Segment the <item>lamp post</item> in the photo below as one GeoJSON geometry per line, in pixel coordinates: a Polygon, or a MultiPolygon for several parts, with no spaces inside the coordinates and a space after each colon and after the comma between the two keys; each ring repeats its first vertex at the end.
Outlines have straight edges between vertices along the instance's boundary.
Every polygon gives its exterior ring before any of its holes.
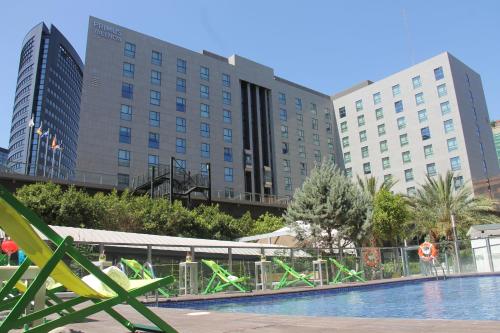
{"type": "Polygon", "coordinates": [[[453,213],[451,215],[452,230],[454,239],[455,257],[456,255],[457,269],[458,273],[461,273],[461,266],[459,254],[458,243],[456,229],[455,217],[453,213]]]}

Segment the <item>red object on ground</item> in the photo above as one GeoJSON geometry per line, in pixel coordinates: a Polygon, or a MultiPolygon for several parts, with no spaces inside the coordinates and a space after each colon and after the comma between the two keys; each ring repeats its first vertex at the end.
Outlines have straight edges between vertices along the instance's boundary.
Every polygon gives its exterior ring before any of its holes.
{"type": "Polygon", "coordinates": [[[2,251],[9,255],[10,255],[18,251],[19,248],[15,242],[11,240],[6,240],[2,242],[1,247],[2,251]]]}

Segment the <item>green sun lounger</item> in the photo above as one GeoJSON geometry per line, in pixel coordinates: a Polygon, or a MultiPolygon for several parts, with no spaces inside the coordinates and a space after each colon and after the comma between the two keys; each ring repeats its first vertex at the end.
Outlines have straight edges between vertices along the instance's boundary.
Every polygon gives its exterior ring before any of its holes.
{"type": "Polygon", "coordinates": [[[0,332],[5,333],[17,328],[26,327],[25,332],[35,333],[45,333],[53,329],[85,318],[96,313],[104,311],[121,324],[130,332],[140,331],[173,333],[177,331],[136,298],[173,282],[174,278],[170,276],[161,279],[143,280],[127,280],[126,287],[123,281],[117,282],[97,267],[74,247],[72,237],[63,238],[46,224],[34,213],[25,207],[10,194],[4,187],[0,186],[0,226],[26,253],[27,258],[0,290],[0,300],[4,299],[14,288],[32,262],[40,268],[40,272],[24,292],[8,314],[0,324],[0,332]],[[23,313],[26,308],[46,281],[50,275],[56,282],[78,295],[76,297],[28,314],[23,313]],[[154,326],[133,323],[113,309],[117,304],[127,303],[138,312],[154,326]],[[92,275],[87,276],[102,285],[97,287],[76,275],[63,259],[70,258],[92,275]],[[54,315],[78,305],[82,305],[75,311],[59,317],[54,315]],[[36,326],[29,328],[25,326],[42,318],[50,318],[36,326]],[[35,230],[45,236],[56,249],[54,250],[45,242],[35,230]]]}
{"type": "Polygon", "coordinates": [[[247,278],[243,277],[240,278],[233,275],[215,262],[211,260],[206,260],[202,259],[202,263],[209,267],[213,272],[208,284],[202,294],[214,293],[223,291],[227,289],[231,286],[242,292],[247,292],[248,290],[241,284],[247,280],[247,278]]]}
{"type": "Polygon", "coordinates": [[[315,286],[313,282],[309,281],[310,278],[312,278],[313,274],[303,274],[299,273],[285,263],[279,259],[273,257],[273,261],[278,265],[285,271],[281,278],[279,282],[274,289],[279,289],[290,286],[294,285],[301,282],[311,287],[315,286]],[[289,275],[294,279],[289,280],[289,275]]]}
{"type": "Polygon", "coordinates": [[[337,269],[337,273],[335,277],[331,283],[334,284],[345,282],[349,280],[362,282],[366,282],[366,280],[362,277],[363,271],[359,271],[351,270],[337,261],[337,260],[333,258],[329,258],[329,260],[337,269]],[[346,274],[343,278],[342,274],[346,274]]]}
{"type": "MultiPolygon", "coordinates": [[[[145,280],[155,279],[155,274],[149,269],[143,265],[140,264],[137,260],[133,259],[127,259],[121,258],[120,262],[129,269],[131,273],[127,275],[131,279],[147,279],[145,280]]],[[[159,293],[166,297],[170,297],[170,295],[165,288],[158,288],[159,293]]]]}

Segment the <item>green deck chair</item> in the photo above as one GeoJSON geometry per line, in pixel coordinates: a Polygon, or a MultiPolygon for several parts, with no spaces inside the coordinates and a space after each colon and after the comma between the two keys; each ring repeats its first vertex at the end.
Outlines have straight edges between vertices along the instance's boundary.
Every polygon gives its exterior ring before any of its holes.
{"type": "Polygon", "coordinates": [[[45,333],[53,329],[73,322],[82,320],[89,316],[99,312],[104,311],[130,331],[163,332],[171,333],[178,332],[136,298],[173,282],[174,278],[170,276],[161,279],[147,280],[130,280],[127,290],[101,270],[75,248],[71,237],[63,238],[46,224],[34,213],[25,207],[10,194],[4,187],[0,186],[0,227],[25,251],[27,258],[21,265],[0,291],[0,300],[2,300],[12,291],[32,262],[40,268],[40,272],[19,299],[4,320],[0,322],[0,332],[6,333],[14,329],[24,327],[31,333],[45,333]],[[46,281],[49,275],[57,282],[76,294],[75,298],[53,305],[29,314],[24,314],[25,309],[46,281]],[[75,274],[65,262],[64,258],[70,258],[77,263],[93,276],[97,281],[101,281],[107,288],[99,291],[91,287],[75,274]],[[155,326],[132,323],[112,308],[117,305],[124,303],[128,304],[155,326]],[[51,316],[65,310],[69,309],[79,304],[83,305],[79,309],[63,316],[51,316]],[[31,328],[26,327],[30,322],[50,316],[50,320],[31,328]],[[35,230],[44,235],[56,249],[52,250],[35,230]],[[92,303],[86,306],[81,303],[92,303]]]}
{"type": "Polygon", "coordinates": [[[313,282],[309,281],[313,274],[303,274],[299,273],[285,263],[279,259],[273,257],[273,261],[282,268],[286,272],[282,276],[279,282],[274,289],[279,289],[293,285],[302,282],[308,286],[313,287],[315,286],[313,282]],[[289,280],[289,276],[292,276],[293,280],[289,280]]]}
{"type": "MultiPolygon", "coordinates": [[[[130,269],[131,273],[128,275],[130,279],[144,279],[148,280],[155,279],[154,273],[146,267],[140,264],[137,260],[133,259],[129,259],[121,258],[121,263],[125,266],[130,269]]],[[[170,295],[165,288],[158,288],[159,293],[166,297],[170,297],[170,295]]]]}
{"type": "Polygon", "coordinates": [[[333,258],[329,258],[329,260],[337,269],[337,273],[335,277],[332,282],[332,284],[335,284],[344,282],[350,280],[362,282],[366,282],[366,280],[362,277],[363,271],[359,271],[351,270],[345,266],[343,265],[333,258]],[[343,277],[341,276],[343,272],[347,276],[343,277]]]}
{"type": "Polygon", "coordinates": [[[202,294],[214,293],[223,291],[232,286],[243,293],[248,291],[244,286],[240,285],[248,279],[245,277],[238,278],[213,261],[211,260],[206,260],[202,259],[202,263],[211,269],[213,273],[206,288],[205,289],[202,294]]]}

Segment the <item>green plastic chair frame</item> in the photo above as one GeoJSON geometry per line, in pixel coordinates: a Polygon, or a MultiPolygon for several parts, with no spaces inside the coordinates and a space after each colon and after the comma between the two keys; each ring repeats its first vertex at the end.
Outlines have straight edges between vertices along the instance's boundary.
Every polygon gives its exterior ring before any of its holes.
{"type": "MultiPolygon", "coordinates": [[[[154,273],[148,269],[145,265],[141,265],[137,260],[133,259],[129,259],[121,258],[120,262],[132,271],[132,274],[128,275],[130,279],[143,279],[141,278],[150,279],[154,279],[155,277],[154,273]]],[[[158,288],[159,293],[166,297],[170,297],[170,295],[165,288],[158,288]]]]}
{"type": "Polygon", "coordinates": [[[362,275],[364,271],[356,271],[348,269],[347,267],[343,265],[335,259],[333,258],[329,258],[329,260],[337,269],[337,273],[335,277],[332,281],[331,284],[336,284],[344,282],[351,279],[356,280],[360,282],[366,282],[366,280],[360,275],[362,275]],[[342,273],[346,274],[347,276],[346,277],[342,277],[342,273]]]}
{"type": "Polygon", "coordinates": [[[238,290],[242,292],[247,292],[248,290],[240,284],[248,279],[244,277],[235,279],[231,279],[232,274],[228,271],[213,261],[209,260],[202,259],[202,263],[211,269],[213,273],[206,288],[205,289],[202,294],[206,294],[219,292],[223,291],[232,286],[238,290]]]}
{"type": "Polygon", "coordinates": [[[315,284],[309,280],[313,275],[312,273],[306,275],[299,273],[292,268],[284,262],[277,258],[273,258],[273,261],[278,265],[285,271],[278,283],[274,289],[279,289],[291,286],[300,282],[302,282],[308,286],[315,287],[315,284]],[[289,276],[291,276],[295,279],[289,280],[289,276]]]}
{"type": "MultiPolygon", "coordinates": [[[[152,281],[151,283],[141,287],[127,291],[103,272],[73,246],[73,239],[69,237],[62,238],[33,212],[24,206],[4,188],[0,185],[0,198],[8,205],[25,218],[32,227],[40,232],[53,244],[57,247],[52,256],[41,269],[38,275],[21,296],[5,319],[0,322],[0,332],[8,332],[14,329],[24,327],[26,332],[33,333],[45,333],[53,329],[85,318],[96,313],[104,311],[131,332],[135,332],[139,330],[150,332],[176,333],[177,331],[136,298],[141,295],[174,282],[174,278],[170,276],[152,281]],[[105,284],[117,296],[106,298],[92,298],[81,296],[53,305],[29,314],[24,314],[24,310],[33,299],[57,265],[66,264],[62,261],[67,255],[87,271],[105,284]],[[132,323],[116,311],[112,307],[124,303],[128,304],[155,326],[132,323]],[[37,326],[29,328],[29,323],[71,308],[88,301],[94,303],[55,319],[46,321],[37,326]]],[[[0,291],[0,301],[6,298],[32,263],[28,256],[0,291]]]]}

